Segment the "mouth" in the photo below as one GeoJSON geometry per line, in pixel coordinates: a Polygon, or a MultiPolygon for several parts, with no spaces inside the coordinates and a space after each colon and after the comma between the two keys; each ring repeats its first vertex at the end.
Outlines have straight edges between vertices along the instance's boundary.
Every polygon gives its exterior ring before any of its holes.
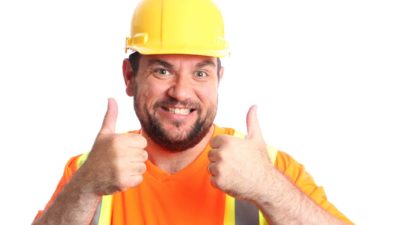
{"type": "Polygon", "coordinates": [[[182,116],[189,115],[191,113],[195,111],[195,109],[194,108],[190,108],[174,107],[162,107],[162,109],[169,112],[170,113],[178,115],[184,115],[182,116]]]}

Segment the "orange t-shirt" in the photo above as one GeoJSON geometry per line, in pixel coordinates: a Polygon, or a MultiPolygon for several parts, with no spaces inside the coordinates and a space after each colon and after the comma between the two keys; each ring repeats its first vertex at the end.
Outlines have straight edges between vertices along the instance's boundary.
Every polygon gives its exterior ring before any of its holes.
{"type": "Polygon", "coordinates": [[[222,224],[224,212],[225,193],[211,186],[210,180],[210,176],[207,169],[208,163],[207,152],[209,148],[207,146],[207,150],[202,152],[195,161],[180,171],[174,174],[169,174],[161,170],[149,161],[146,161],[147,171],[144,175],[143,183],[138,186],[127,191],[115,194],[113,200],[113,208],[115,209],[112,214],[113,224],[164,224],[185,225],[190,224],[194,225],[215,224],[222,224]]]}
{"type": "MultiPolygon", "coordinates": [[[[208,159],[207,154],[211,146],[207,146],[205,150],[190,164],[185,168],[174,174],[170,174],[160,169],[149,161],[146,162],[147,170],[144,176],[143,182],[138,186],[123,192],[114,193],[112,199],[111,225],[145,224],[150,225],[184,225],[188,224],[195,225],[214,224],[212,225],[224,224],[224,215],[226,194],[218,189],[214,188],[210,183],[210,176],[207,169],[208,165],[208,159]]],[[[342,214],[327,200],[323,189],[315,184],[311,176],[307,174],[302,166],[285,153],[278,151],[275,162],[275,167],[288,177],[295,185],[319,205],[333,215],[350,224],[352,223],[342,214]]],[[[65,170],[64,175],[59,184],[49,203],[53,201],[62,188],[70,179],[73,174],[77,169],[77,161],[79,156],[71,159],[67,165],[65,170]]],[[[215,126],[213,137],[220,134],[226,134],[233,135],[235,130],[227,128],[220,128],[215,126]]],[[[39,217],[41,213],[36,216],[39,217]]]]}

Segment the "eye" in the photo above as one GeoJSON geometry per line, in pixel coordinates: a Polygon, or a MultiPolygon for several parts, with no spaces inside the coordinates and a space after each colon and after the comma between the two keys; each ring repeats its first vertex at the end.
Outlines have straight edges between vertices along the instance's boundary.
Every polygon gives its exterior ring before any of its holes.
{"type": "Polygon", "coordinates": [[[159,76],[166,76],[171,75],[170,71],[166,70],[168,69],[160,68],[156,68],[158,69],[154,69],[152,72],[154,75],[159,76]]]}
{"type": "Polygon", "coordinates": [[[196,77],[201,78],[207,77],[208,75],[206,72],[202,71],[196,71],[195,74],[196,77]]]}

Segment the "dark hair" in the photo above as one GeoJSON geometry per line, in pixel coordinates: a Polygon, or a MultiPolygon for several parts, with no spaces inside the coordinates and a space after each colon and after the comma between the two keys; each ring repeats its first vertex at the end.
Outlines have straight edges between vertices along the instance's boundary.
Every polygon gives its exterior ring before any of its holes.
{"type": "MultiPolygon", "coordinates": [[[[129,59],[132,69],[134,77],[137,73],[139,68],[139,62],[141,55],[139,52],[135,52],[129,55],[129,59]]],[[[217,58],[217,68],[218,80],[219,78],[220,71],[222,64],[221,66],[221,62],[220,58],[217,58]]]]}
{"type": "Polygon", "coordinates": [[[134,77],[137,74],[139,66],[139,62],[141,55],[139,52],[135,52],[129,55],[129,61],[131,65],[133,71],[134,77]]]}

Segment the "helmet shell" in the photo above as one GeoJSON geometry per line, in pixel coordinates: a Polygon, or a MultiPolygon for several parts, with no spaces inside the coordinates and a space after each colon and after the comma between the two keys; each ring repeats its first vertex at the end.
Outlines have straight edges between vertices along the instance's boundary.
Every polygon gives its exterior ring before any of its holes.
{"type": "Polygon", "coordinates": [[[202,55],[216,57],[222,57],[229,54],[227,41],[224,38],[224,25],[221,13],[215,4],[210,0],[144,0],[139,3],[132,18],[131,27],[131,36],[126,39],[126,48],[144,54],[183,54],[202,55]]]}

